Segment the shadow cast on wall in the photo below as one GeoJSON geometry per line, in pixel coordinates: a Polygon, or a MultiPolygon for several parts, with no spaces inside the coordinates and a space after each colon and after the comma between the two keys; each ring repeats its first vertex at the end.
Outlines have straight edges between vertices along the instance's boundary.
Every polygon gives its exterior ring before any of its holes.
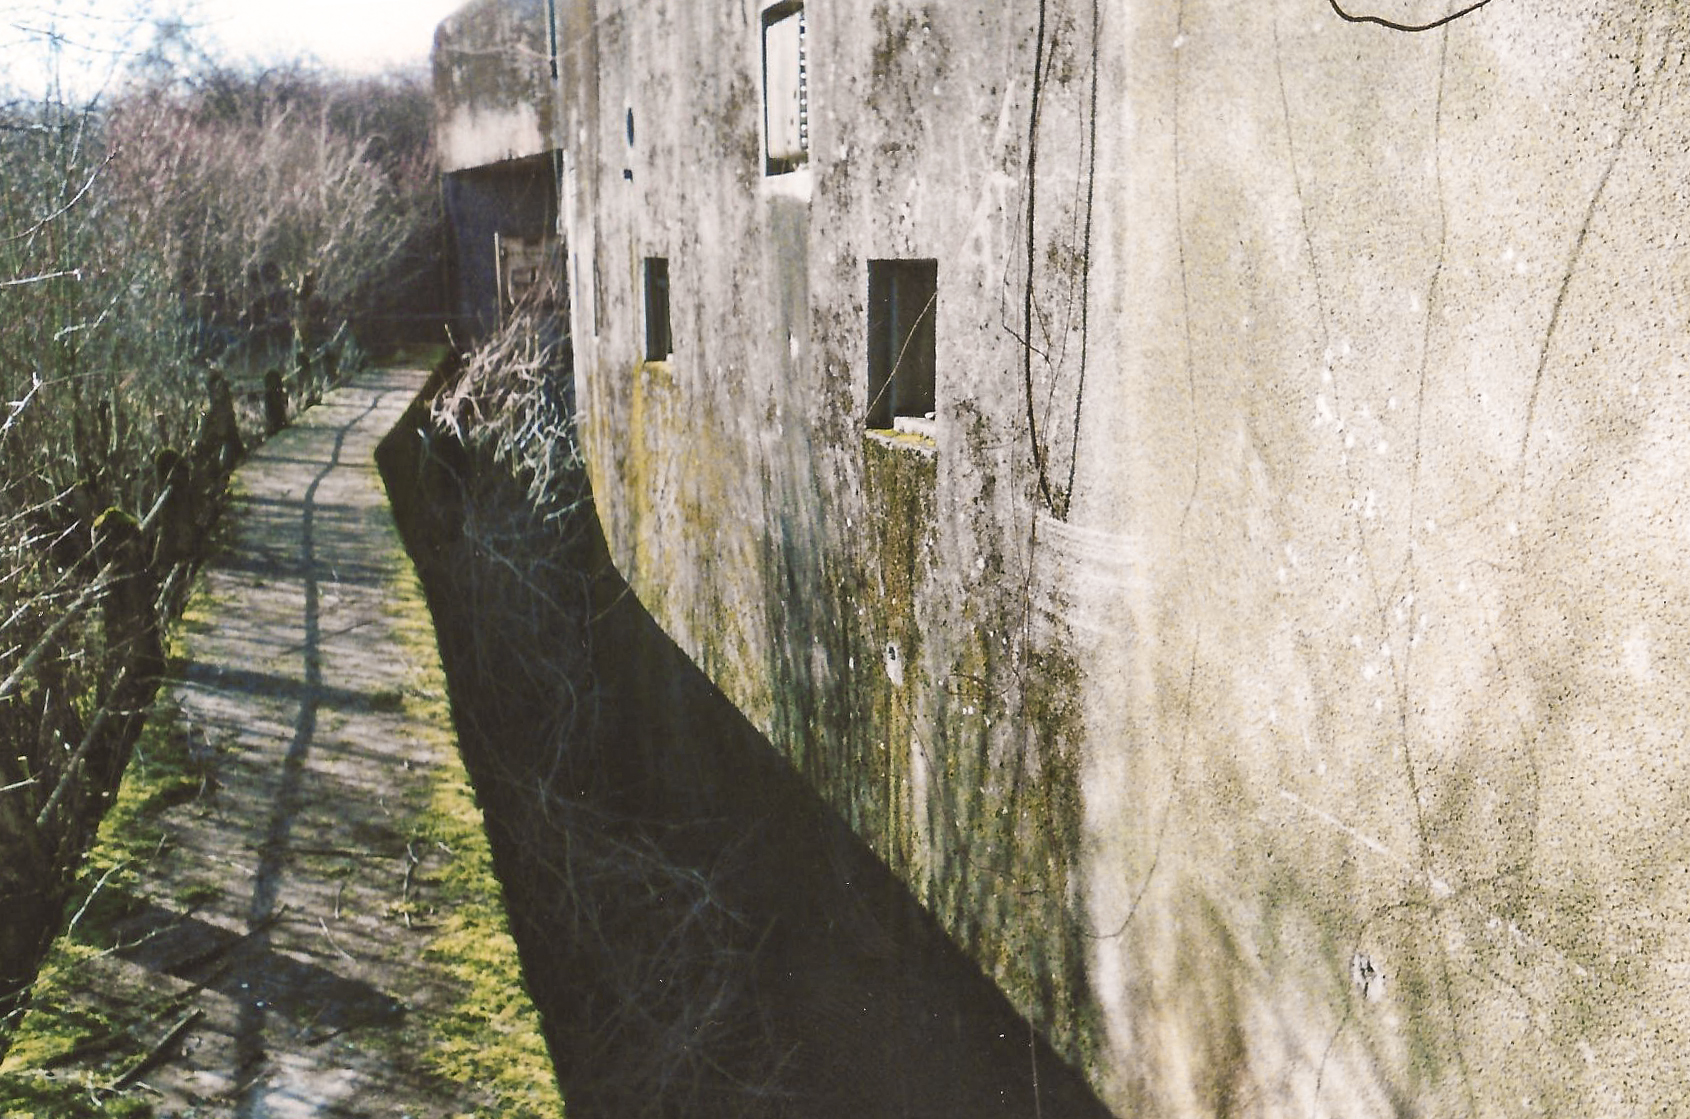
{"type": "Polygon", "coordinates": [[[1056,1055],[875,856],[655,623],[613,569],[584,478],[570,512],[547,520],[534,512],[510,476],[434,433],[417,407],[384,443],[379,458],[402,533],[419,567],[435,618],[463,754],[484,811],[513,929],[572,1115],[1108,1116],[1081,1076],[1056,1055]]]}

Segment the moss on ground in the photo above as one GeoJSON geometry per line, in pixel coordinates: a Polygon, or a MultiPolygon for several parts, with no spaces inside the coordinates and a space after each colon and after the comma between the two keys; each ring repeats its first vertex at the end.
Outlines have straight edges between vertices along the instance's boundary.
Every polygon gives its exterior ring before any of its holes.
{"type": "MultiPolygon", "coordinates": [[[[510,934],[481,810],[454,743],[448,740],[442,753],[449,761],[433,768],[432,798],[416,838],[442,845],[454,854],[439,880],[439,930],[424,954],[462,986],[460,1000],[436,1020],[427,1059],[433,1070],[453,1082],[479,1084],[500,1102],[486,1118],[563,1119],[563,1106],[539,1016],[526,990],[515,943],[510,934]]],[[[391,600],[395,629],[416,667],[403,700],[411,721],[447,737],[452,720],[431,617],[408,556],[399,551],[397,565],[403,576],[391,600]]]]}
{"type": "MultiPolygon", "coordinates": [[[[88,963],[113,951],[116,924],[139,905],[142,872],[150,867],[155,888],[161,862],[172,858],[162,813],[201,794],[204,776],[192,761],[174,707],[165,701],[153,710],[67,908],[68,931],[56,942],[35,986],[33,1004],[0,1071],[0,1119],[151,1118],[156,1109],[144,1095],[113,1092],[108,1087],[145,1057],[158,1038],[185,1013],[198,989],[182,982],[105,998],[89,998],[88,963]]],[[[461,996],[448,1008],[412,1014],[403,1043],[429,1070],[453,1082],[474,1084],[491,1100],[473,1119],[562,1119],[563,1109],[539,1017],[526,992],[478,806],[451,735],[452,723],[428,608],[408,559],[399,551],[400,580],[389,600],[399,646],[414,670],[400,695],[377,694],[374,707],[405,712],[441,762],[426,768],[433,778],[430,798],[403,827],[411,838],[440,845],[452,854],[438,881],[437,908],[429,916],[437,931],[423,955],[452,978],[461,996]]],[[[168,663],[175,676],[186,666],[193,636],[217,624],[221,606],[201,588],[175,631],[168,663]]],[[[207,885],[184,881],[170,903],[183,912],[203,904],[207,885]]],[[[331,877],[345,868],[301,861],[302,868],[331,877]]]]}
{"type": "MultiPolygon", "coordinates": [[[[176,992],[162,990],[115,1008],[111,1001],[83,999],[88,964],[114,949],[114,926],[140,903],[136,892],[142,867],[169,854],[159,814],[198,790],[201,778],[192,774],[184,742],[169,708],[156,704],[136,745],[113,804],[103,822],[67,906],[67,930],[58,939],[38,975],[29,1010],[0,1069],[0,1119],[89,1119],[93,1117],[148,1119],[155,1113],[149,1100],[111,1091],[108,1087],[146,1054],[152,1025],[180,1009],[176,992]],[[60,1071],[76,1054],[86,1054],[84,1068],[60,1071]]],[[[172,667],[180,663],[184,632],[215,606],[204,596],[199,596],[177,629],[170,653],[172,667]]]]}

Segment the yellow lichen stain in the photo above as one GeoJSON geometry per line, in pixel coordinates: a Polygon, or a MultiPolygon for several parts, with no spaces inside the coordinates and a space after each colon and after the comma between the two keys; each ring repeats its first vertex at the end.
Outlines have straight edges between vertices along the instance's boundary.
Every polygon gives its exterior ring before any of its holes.
{"type": "Polygon", "coordinates": [[[922,433],[884,429],[870,428],[865,433],[867,438],[892,447],[915,451],[930,455],[937,453],[938,447],[936,439],[922,433]]]}

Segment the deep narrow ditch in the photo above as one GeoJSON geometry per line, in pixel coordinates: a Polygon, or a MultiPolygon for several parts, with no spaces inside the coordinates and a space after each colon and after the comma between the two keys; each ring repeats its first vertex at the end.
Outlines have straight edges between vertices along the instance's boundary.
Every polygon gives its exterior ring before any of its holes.
{"type": "Polygon", "coordinates": [[[461,749],[484,810],[511,923],[572,1115],[1106,1116],[1080,1076],[1039,1040],[974,964],[958,953],[909,894],[662,632],[614,572],[585,489],[573,512],[544,524],[511,477],[430,429],[419,407],[384,442],[379,458],[402,533],[418,566],[435,618],[461,749]]]}

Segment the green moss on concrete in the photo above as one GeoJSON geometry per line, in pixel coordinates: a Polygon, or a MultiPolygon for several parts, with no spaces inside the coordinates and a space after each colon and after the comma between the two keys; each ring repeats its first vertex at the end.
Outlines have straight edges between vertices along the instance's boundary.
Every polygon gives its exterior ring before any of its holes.
{"type": "Polygon", "coordinates": [[[499,1103],[485,1118],[562,1119],[563,1105],[538,1013],[526,991],[516,946],[510,934],[481,811],[455,745],[445,730],[454,724],[426,601],[409,558],[400,550],[395,561],[402,572],[393,597],[392,616],[402,644],[415,667],[403,699],[404,710],[414,724],[439,732],[442,763],[433,767],[432,797],[415,837],[444,846],[454,854],[440,879],[440,931],[425,950],[425,957],[447,971],[462,986],[459,1000],[431,1023],[434,1035],[425,1060],[449,1081],[481,1084],[499,1103]]]}

